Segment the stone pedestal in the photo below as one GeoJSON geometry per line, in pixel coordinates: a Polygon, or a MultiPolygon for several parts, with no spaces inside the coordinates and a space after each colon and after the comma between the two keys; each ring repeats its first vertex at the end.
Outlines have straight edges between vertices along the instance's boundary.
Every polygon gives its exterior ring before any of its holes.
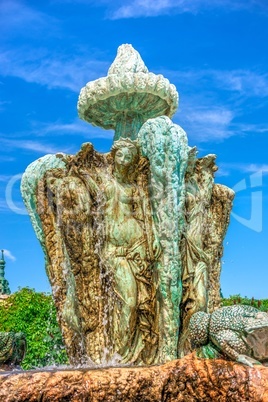
{"type": "Polygon", "coordinates": [[[182,359],[173,361],[162,365],[146,367],[95,369],[83,369],[55,371],[32,371],[16,374],[5,373],[0,376],[0,401],[11,402],[35,402],[39,401],[46,402],[61,402],[65,401],[72,402],[98,402],[102,401],[111,402],[129,401],[158,402],[163,401],[167,402],[178,401],[184,402],[191,401],[220,401],[263,402],[268,401],[268,368],[263,366],[252,368],[228,361],[199,359],[193,354],[182,359]]]}

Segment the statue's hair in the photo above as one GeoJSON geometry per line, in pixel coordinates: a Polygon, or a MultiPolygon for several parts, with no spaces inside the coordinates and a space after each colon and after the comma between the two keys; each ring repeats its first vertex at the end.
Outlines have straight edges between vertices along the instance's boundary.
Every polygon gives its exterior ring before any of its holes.
{"type": "Polygon", "coordinates": [[[189,331],[191,343],[192,343],[194,347],[196,347],[208,344],[209,340],[209,330],[210,314],[203,312],[196,312],[191,318],[189,324],[189,331]]]}

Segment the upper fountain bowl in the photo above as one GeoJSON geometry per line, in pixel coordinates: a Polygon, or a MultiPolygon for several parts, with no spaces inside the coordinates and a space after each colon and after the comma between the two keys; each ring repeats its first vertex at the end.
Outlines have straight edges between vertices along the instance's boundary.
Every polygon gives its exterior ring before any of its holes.
{"type": "Polygon", "coordinates": [[[124,116],[132,118],[138,115],[144,123],[147,119],[165,115],[172,118],[178,107],[178,93],[175,86],[168,81],[163,75],[156,75],[148,71],[138,52],[129,44],[125,44],[118,47],[117,56],[108,71],[107,77],[103,77],[88,83],[81,90],[78,102],[78,113],[80,118],[94,125],[99,126],[105,129],[115,129],[119,120],[124,116]]]}

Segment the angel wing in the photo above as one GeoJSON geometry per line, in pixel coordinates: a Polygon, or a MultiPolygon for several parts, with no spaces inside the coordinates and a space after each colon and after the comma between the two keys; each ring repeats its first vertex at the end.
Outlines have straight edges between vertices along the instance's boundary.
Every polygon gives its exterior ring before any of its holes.
{"type": "Polygon", "coordinates": [[[55,155],[47,155],[32,163],[26,170],[22,178],[21,189],[23,198],[31,219],[35,232],[44,252],[46,264],[46,270],[51,284],[54,300],[57,307],[59,322],[63,331],[68,354],[75,357],[73,362],[80,361],[85,356],[92,356],[94,360],[98,360],[97,352],[91,349],[90,337],[98,337],[101,349],[100,329],[102,325],[101,318],[99,268],[98,256],[95,251],[96,236],[94,226],[94,214],[92,210],[94,201],[92,197],[96,193],[97,185],[93,189],[95,171],[91,165],[102,166],[103,160],[93,148],[92,144],[86,143],[75,156],[61,154],[55,155]],[[84,176],[80,174],[83,170],[92,174],[91,187],[86,185],[84,176]],[[83,340],[86,333],[86,342],[83,340]]]}

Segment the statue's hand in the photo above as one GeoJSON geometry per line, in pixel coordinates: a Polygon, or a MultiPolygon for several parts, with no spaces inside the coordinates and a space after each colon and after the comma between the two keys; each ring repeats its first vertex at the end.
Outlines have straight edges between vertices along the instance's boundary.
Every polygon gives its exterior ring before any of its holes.
{"type": "Polygon", "coordinates": [[[153,250],[154,256],[156,259],[160,256],[162,248],[161,250],[161,247],[160,242],[158,238],[155,237],[153,244],[153,250]]]}

